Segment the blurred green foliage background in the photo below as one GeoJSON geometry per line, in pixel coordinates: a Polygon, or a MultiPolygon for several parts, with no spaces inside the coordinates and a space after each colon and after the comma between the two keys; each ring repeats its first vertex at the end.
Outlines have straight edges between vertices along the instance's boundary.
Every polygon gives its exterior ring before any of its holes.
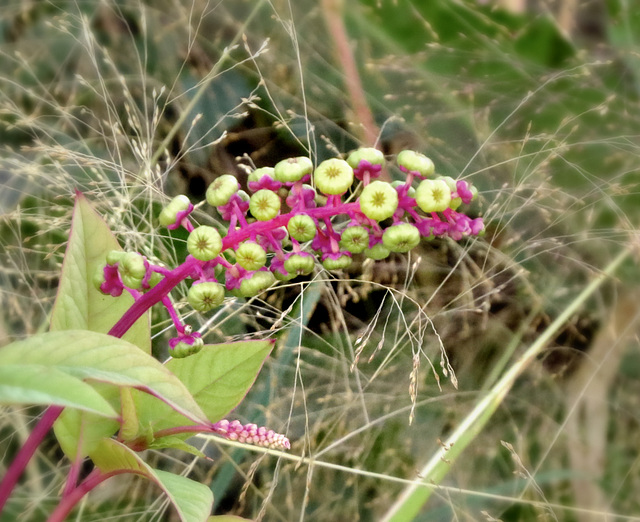
{"type": "MultiPolygon", "coordinates": [[[[425,244],[416,255],[360,266],[338,279],[318,272],[316,279],[275,290],[258,302],[232,302],[212,319],[194,316],[193,323],[208,325],[207,341],[279,334],[278,348],[247,401],[236,412],[239,418],[289,433],[293,453],[344,466],[339,470],[254,455],[209,442],[207,448],[214,462],[195,461],[183,455],[156,455],[162,465],[212,484],[218,511],[271,520],[377,520],[404,488],[391,477],[410,478],[501,372],[618,250],[638,240],[640,167],[640,4],[623,0],[419,1],[415,0],[271,1],[142,0],[36,1],[5,0],[0,15],[0,337],[3,343],[47,328],[47,316],[55,294],[74,188],[87,193],[124,245],[171,265],[184,254],[184,236],[159,231],[155,217],[161,204],[179,192],[201,201],[207,186],[218,174],[235,173],[243,183],[249,168],[270,165],[285,157],[310,153],[316,162],[368,143],[361,105],[370,113],[378,145],[388,156],[410,147],[432,156],[440,174],[472,180],[483,196],[470,212],[484,217],[488,230],[483,240],[456,244],[444,241],[425,244]],[[344,67],[346,54],[354,57],[362,95],[354,97],[348,87],[354,75],[344,67]],[[457,377],[457,389],[441,368],[440,339],[457,377]],[[330,20],[339,20],[348,38],[347,54],[330,20]],[[410,375],[417,376],[417,397],[409,397],[410,375]],[[415,398],[414,424],[407,421],[415,398]]],[[[640,354],[637,338],[638,263],[629,261],[620,277],[571,322],[506,399],[497,418],[453,468],[446,484],[463,491],[443,490],[426,507],[421,519],[584,520],[640,515],[638,498],[640,354]]],[[[167,520],[160,501],[145,509],[155,493],[138,483],[129,492],[116,486],[89,502],[81,520],[167,520]]],[[[64,468],[51,446],[32,468],[14,512],[39,520],[55,502],[64,468]]],[[[3,410],[0,423],[4,467],[37,411],[3,410]]],[[[162,357],[164,317],[158,312],[156,351],[162,357]]],[[[217,219],[202,209],[202,223],[217,219]]]]}

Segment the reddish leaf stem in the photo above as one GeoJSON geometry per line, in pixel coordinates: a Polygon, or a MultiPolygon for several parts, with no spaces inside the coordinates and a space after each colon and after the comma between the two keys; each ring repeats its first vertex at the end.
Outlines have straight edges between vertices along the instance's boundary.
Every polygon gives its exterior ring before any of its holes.
{"type": "Polygon", "coordinates": [[[0,513],[1,513],[17,482],[22,473],[46,434],[52,426],[63,410],[63,408],[58,406],[50,406],[45,411],[43,415],[34,428],[14,459],[11,463],[5,475],[0,483],[0,513]]]}
{"type": "Polygon", "coordinates": [[[98,469],[94,469],[79,485],[70,491],[68,495],[63,498],[53,512],[49,517],[47,522],[63,522],[67,516],[84,495],[91,491],[101,483],[111,477],[119,473],[116,472],[103,473],[98,469]]]}

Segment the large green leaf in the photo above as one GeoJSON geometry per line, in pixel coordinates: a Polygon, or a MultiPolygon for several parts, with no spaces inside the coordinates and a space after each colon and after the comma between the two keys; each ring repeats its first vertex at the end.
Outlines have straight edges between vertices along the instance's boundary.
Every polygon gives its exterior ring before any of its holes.
{"type": "MultiPolygon", "coordinates": [[[[52,314],[50,327],[51,331],[75,329],[84,329],[98,332],[107,333],[129,308],[133,303],[133,298],[125,292],[119,297],[105,296],[94,287],[92,280],[100,264],[105,262],[107,252],[122,249],[104,221],[89,204],[83,194],[77,194],[70,235],[66,251],[57,295],[52,314]]],[[[151,350],[149,314],[145,313],[123,337],[148,354],[151,350]]]]}
{"type": "Polygon", "coordinates": [[[180,518],[183,522],[206,522],[210,514],[213,502],[213,494],[207,486],[194,481],[182,476],[151,468],[134,452],[126,446],[112,439],[103,439],[91,456],[97,467],[104,473],[134,473],[145,477],[155,483],[165,492],[177,511],[180,518]]]}
{"type": "MultiPolygon", "coordinates": [[[[125,292],[117,298],[103,295],[94,287],[92,280],[99,266],[105,262],[108,251],[122,249],[102,218],[96,213],[82,194],[77,193],[71,229],[66,251],[57,295],[52,314],[50,327],[52,331],[75,329],[84,329],[106,334],[134,302],[132,297],[125,292]]],[[[114,433],[118,425],[96,417],[92,414],[65,409],[54,425],[54,430],[64,452],[71,458],[86,455],[97,441],[114,433]]],[[[145,313],[128,331],[123,338],[137,346],[145,353],[151,352],[149,313],[145,313]]],[[[105,391],[109,396],[104,396],[114,404],[113,392],[105,391]]]]}
{"type": "Polygon", "coordinates": [[[254,382],[266,358],[271,352],[274,342],[269,340],[257,340],[204,346],[200,352],[190,357],[169,360],[165,365],[185,384],[211,423],[221,419],[240,403],[254,382]]]}
{"type": "Polygon", "coordinates": [[[76,377],[104,382],[120,386],[129,386],[141,389],[161,399],[177,411],[195,421],[205,420],[204,414],[182,382],[164,366],[151,356],[143,352],[127,341],[104,334],[80,330],[70,330],[59,332],[49,332],[33,336],[24,340],[18,341],[0,349],[0,366],[12,364],[38,364],[57,368],[76,377]]]}
{"type": "MultiPolygon", "coordinates": [[[[184,383],[210,422],[215,422],[221,419],[240,403],[254,382],[265,359],[272,350],[273,342],[268,340],[260,340],[211,345],[206,345],[196,354],[183,358],[169,360],[165,366],[184,383]]],[[[180,419],[175,413],[162,404],[151,405],[149,398],[138,394],[137,401],[141,426],[151,425],[156,430],[178,425],[180,419]]]]}
{"type": "Polygon", "coordinates": [[[18,364],[0,366],[0,404],[29,404],[52,405],[74,408],[90,412],[102,417],[117,418],[118,414],[104,398],[89,384],[56,368],[39,365],[18,364]]]}
{"type": "MultiPolygon", "coordinates": [[[[183,383],[164,366],[129,342],[102,333],[70,330],[40,334],[12,344],[0,349],[0,366],[19,364],[37,364],[54,368],[77,378],[88,379],[111,385],[132,387],[153,395],[152,404],[160,399],[172,409],[193,422],[201,423],[206,422],[206,417],[183,383]]],[[[74,420],[67,419],[62,421],[66,426],[56,435],[67,438],[60,443],[71,458],[75,457],[76,451],[67,451],[77,445],[81,438],[87,446],[80,450],[83,455],[91,446],[85,428],[76,414],[68,414],[74,416],[74,420]],[[72,425],[77,422],[75,431],[72,425]]],[[[95,417],[90,424],[93,442],[104,432],[107,436],[113,434],[115,428],[112,422],[95,417]]],[[[120,410],[120,394],[112,388],[109,400],[120,410]]]]}

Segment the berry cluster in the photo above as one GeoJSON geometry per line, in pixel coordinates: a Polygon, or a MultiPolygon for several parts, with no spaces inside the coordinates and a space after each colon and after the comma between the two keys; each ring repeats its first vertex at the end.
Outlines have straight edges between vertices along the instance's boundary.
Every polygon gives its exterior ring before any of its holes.
{"type": "MultiPolygon", "coordinates": [[[[362,148],[350,154],[346,160],[335,158],[324,161],[315,168],[308,157],[297,157],[284,160],[273,167],[258,168],[251,173],[248,180],[250,195],[241,189],[236,178],[230,175],[219,176],[208,188],[205,198],[228,224],[222,235],[215,226],[193,226],[190,215],[194,207],[185,195],[176,196],[159,214],[159,223],[169,229],[185,228],[189,233],[186,246],[189,254],[183,263],[173,269],[152,264],[138,252],[111,251],[94,277],[95,286],[106,295],[119,296],[126,290],[133,296],[135,303],[110,331],[114,335],[122,334],[150,307],[161,301],[168,311],[179,335],[169,341],[172,357],[185,357],[199,351],[204,344],[200,334],[182,322],[169,297],[170,291],[183,280],[192,279],[187,301],[198,312],[205,313],[222,304],[226,292],[239,297],[254,297],[275,283],[313,272],[318,257],[327,271],[348,268],[356,254],[379,260],[393,253],[407,253],[423,239],[446,236],[456,240],[469,235],[478,235],[483,229],[482,218],[472,219],[457,210],[461,204],[471,202],[477,192],[468,182],[447,177],[434,177],[434,164],[428,157],[413,151],[403,150],[396,158],[397,167],[406,175],[405,180],[388,183],[378,179],[386,165],[384,155],[376,149],[362,148]]],[[[289,441],[285,437],[265,428],[223,420],[211,427],[213,431],[227,438],[270,447],[289,448],[289,441]]]]}
{"type": "Polygon", "coordinates": [[[237,179],[230,175],[219,176],[208,188],[205,198],[228,224],[223,235],[213,226],[194,226],[189,218],[194,207],[185,195],[176,196],[159,214],[159,223],[170,229],[184,227],[189,233],[187,244],[189,255],[183,264],[172,271],[152,264],[142,255],[132,252],[112,252],[97,275],[96,286],[104,293],[117,297],[126,289],[138,301],[145,292],[162,282],[162,290],[157,298],[169,311],[179,335],[170,342],[173,357],[186,356],[199,350],[203,340],[187,325],[183,325],[168,298],[169,291],[182,280],[190,277],[193,282],[188,294],[188,302],[197,311],[205,313],[222,304],[226,292],[239,297],[255,297],[277,281],[284,281],[313,272],[318,257],[326,270],[347,269],[356,254],[379,260],[393,253],[405,253],[417,246],[421,239],[445,236],[458,240],[465,236],[479,234],[483,228],[482,218],[472,219],[457,210],[461,204],[471,202],[478,192],[466,181],[434,176],[434,164],[427,156],[406,149],[396,156],[397,167],[407,176],[404,180],[391,183],[378,180],[386,163],[383,154],[374,148],[361,148],[350,154],[346,160],[335,158],[324,161],[315,168],[308,157],[296,157],[284,160],[273,167],[258,168],[251,173],[248,180],[250,195],[241,189],[237,179]]]}

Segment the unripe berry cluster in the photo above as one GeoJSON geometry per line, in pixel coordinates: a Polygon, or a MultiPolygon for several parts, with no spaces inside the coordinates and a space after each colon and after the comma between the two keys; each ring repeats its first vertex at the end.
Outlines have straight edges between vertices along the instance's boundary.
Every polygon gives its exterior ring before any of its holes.
{"type": "Polygon", "coordinates": [[[188,302],[197,312],[205,313],[222,304],[226,292],[239,297],[254,297],[279,280],[284,281],[313,272],[318,258],[326,270],[338,270],[348,268],[354,257],[360,255],[374,259],[383,259],[393,252],[406,253],[416,247],[422,239],[446,236],[459,241],[463,236],[478,235],[483,229],[482,218],[472,219],[458,211],[459,205],[471,203],[477,192],[468,182],[447,177],[435,177],[435,165],[427,156],[406,149],[396,156],[397,166],[404,176],[403,180],[390,183],[378,179],[386,165],[384,155],[376,149],[362,148],[350,154],[346,160],[334,158],[322,162],[314,169],[310,158],[304,157],[287,158],[274,166],[255,169],[248,178],[248,193],[242,190],[236,178],[230,175],[219,176],[208,188],[206,198],[226,223],[225,230],[209,226],[194,227],[189,217],[194,207],[185,196],[177,196],[160,213],[159,222],[171,230],[182,226],[188,231],[187,248],[189,255],[183,264],[172,271],[153,265],[137,253],[113,252],[98,275],[96,285],[105,293],[118,296],[125,288],[137,299],[161,280],[169,288],[158,298],[168,309],[180,335],[170,343],[186,356],[197,350],[203,342],[181,323],[167,296],[169,290],[181,280],[190,278],[193,282],[188,294],[188,302]]]}

